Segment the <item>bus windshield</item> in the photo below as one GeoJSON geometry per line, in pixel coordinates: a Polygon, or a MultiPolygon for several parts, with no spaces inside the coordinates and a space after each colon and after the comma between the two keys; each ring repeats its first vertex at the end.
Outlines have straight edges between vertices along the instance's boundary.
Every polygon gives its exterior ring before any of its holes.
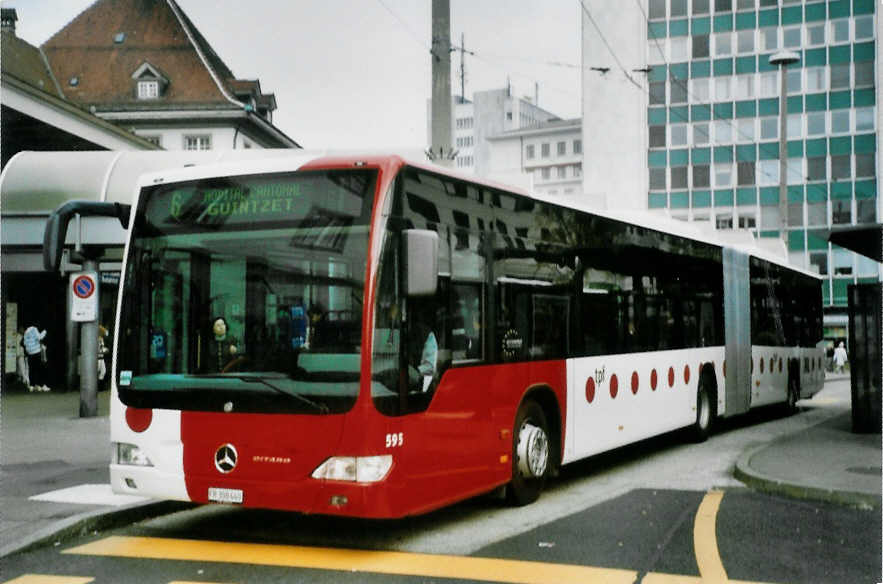
{"type": "Polygon", "coordinates": [[[208,411],[335,413],[350,410],[358,394],[363,292],[369,224],[377,171],[361,170],[311,171],[272,175],[216,178],[144,188],[134,218],[122,294],[117,371],[121,400],[130,406],[208,411]]]}

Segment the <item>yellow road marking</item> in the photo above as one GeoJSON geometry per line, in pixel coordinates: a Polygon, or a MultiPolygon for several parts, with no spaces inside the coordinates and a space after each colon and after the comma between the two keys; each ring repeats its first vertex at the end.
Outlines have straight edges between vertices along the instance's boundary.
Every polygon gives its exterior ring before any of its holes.
{"type": "Polygon", "coordinates": [[[104,539],[67,550],[65,554],[248,564],[330,570],[473,580],[519,584],[574,583],[589,584],[595,582],[632,584],[637,576],[637,571],[574,565],[442,555],[259,544],[139,537],[112,536],[104,539]]]}
{"type": "Polygon", "coordinates": [[[727,582],[728,578],[720,557],[716,536],[716,516],[724,493],[722,491],[712,490],[705,495],[697,511],[693,529],[695,555],[701,577],[704,582],[727,582]]]}
{"type": "MultiPolygon", "coordinates": [[[[706,584],[714,581],[705,579],[700,576],[695,576],[679,575],[656,573],[649,573],[641,580],[641,584],[706,584]]],[[[730,584],[765,584],[760,582],[736,580],[726,580],[730,584]]]]}
{"type": "Polygon", "coordinates": [[[3,584],[88,584],[94,581],[94,578],[88,577],[63,576],[31,574],[25,574],[3,584]]]}

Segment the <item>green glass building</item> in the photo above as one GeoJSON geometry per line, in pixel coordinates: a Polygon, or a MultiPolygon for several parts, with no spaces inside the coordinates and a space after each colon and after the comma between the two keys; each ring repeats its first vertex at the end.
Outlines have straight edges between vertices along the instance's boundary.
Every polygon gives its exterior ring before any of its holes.
{"type": "Polygon", "coordinates": [[[852,283],[875,282],[881,279],[881,266],[872,260],[827,243],[829,228],[882,221],[879,176],[881,168],[880,137],[879,0],[642,0],[631,5],[646,23],[646,48],[647,208],[666,211],[677,219],[709,223],[719,230],[744,229],[759,238],[776,238],[784,242],[791,263],[824,275],[823,294],[827,338],[846,337],[847,286],[852,283]],[[787,210],[783,225],[779,197],[780,68],[769,63],[770,55],[783,50],[796,52],[800,61],[785,68],[787,91],[787,210]]]}

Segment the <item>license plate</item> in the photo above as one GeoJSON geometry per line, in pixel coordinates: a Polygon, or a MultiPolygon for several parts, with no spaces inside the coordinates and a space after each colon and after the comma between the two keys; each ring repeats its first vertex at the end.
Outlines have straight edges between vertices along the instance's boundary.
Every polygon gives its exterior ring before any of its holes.
{"type": "Polygon", "coordinates": [[[218,488],[210,487],[208,493],[208,500],[213,502],[235,504],[242,504],[243,500],[243,491],[239,489],[218,488]]]}

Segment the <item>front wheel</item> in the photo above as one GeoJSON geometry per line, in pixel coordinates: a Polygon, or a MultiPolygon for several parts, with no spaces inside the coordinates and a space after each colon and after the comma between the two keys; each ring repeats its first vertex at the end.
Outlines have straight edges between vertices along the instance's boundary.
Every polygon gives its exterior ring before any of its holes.
{"type": "Polygon", "coordinates": [[[520,407],[514,424],[512,467],[512,476],[507,493],[508,499],[515,505],[522,506],[537,500],[543,488],[550,469],[552,459],[547,420],[541,407],[536,402],[528,400],[520,407]]]}

